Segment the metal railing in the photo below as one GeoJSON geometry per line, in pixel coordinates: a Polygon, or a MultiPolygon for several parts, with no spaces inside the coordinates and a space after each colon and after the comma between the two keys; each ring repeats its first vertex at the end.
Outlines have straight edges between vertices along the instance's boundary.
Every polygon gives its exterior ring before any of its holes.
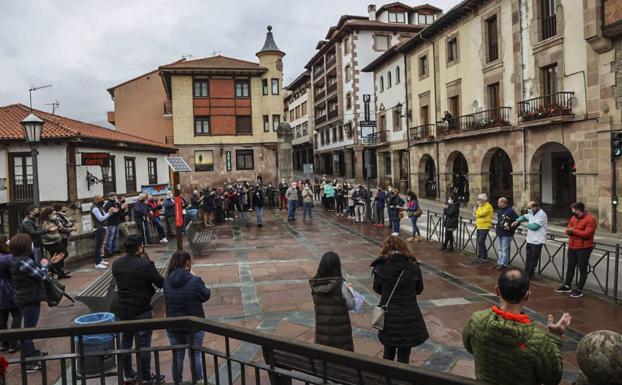
{"type": "Polygon", "coordinates": [[[498,44],[495,40],[494,42],[490,42],[488,45],[488,62],[492,62],[497,60],[498,58],[498,44]]]}
{"type": "Polygon", "coordinates": [[[574,92],[558,92],[556,93],[534,98],[519,102],[518,105],[518,114],[521,121],[529,121],[557,116],[572,115],[572,100],[574,97],[574,92]]]}
{"type": "Polygon", "coordinates": [[[377,135],[376,133],[372,133],[361,137],[361,143],[364,145],[375,145],[377,142],[377,135]]]}
{"type": "MultiPolygon", "coordinates": [[[[408,366],[364,355],[326,347],[266,333],[194,317],[173,318],[115,322],[65,327],[18,329],[0,332],[0,339],[4,341],[22,341],[20,358],[10,359],[9,383],[26,385],[36,383],[46,385],[50,383],[81,385],[86,385],[89,378],[98,379],[100,384],[106,384],[106,378],[116,378],[119,384],[123,383],[122,370],[118,370],[121,356],[131,354],[139,366],[141,352],[151,354],[156,377],[169,370],[162,367],[162,362],[171,360],[173,351],[188,350],[191,356],[198,351],[202,365],[202,379],[192,378],[200,384],[282,384],[286,383],[319,384],[335,383],[352,384],[473,385],[477,384],[473,379],[436,372],[424,368],[408,366]],[[212,338],[209,346],[192,344],[192,333],[186,344],[170,346],[167,342],[158,346],[140,347],[138,333],[135,339],[135,348],[121,350],[119,334],[125,332],[152,331],[164,331],[168,329],[185,330],[189,332],[204,331],[208,338],[215,336],[221,337],[224,344],[212,338]],[[61,353],[54,352],[44,357],[25,357],[23,340],[54,339],[61,353]],[[112,349],[104,351],[85,348],[84,336],[97,334],[114,334],[112,349]],[[27,375],[26,365],[38,361],[43,368],[40,374],[27,375]],[[301,365],[299,370],[286,369],[282,363],[283,357],[289,358],[289,364],[301,365]],[[83,369],[90,369],[86,364],[88,360],[96,363],[90,375],[81,375],[83,369]],[[112,360],[117,366],[106,371],[103,360],[112,360]],[[263,362],[254,358],[261,353],[264,358],[263,362]],[[13,365],[19,366],[19,371],[12,370],[13,365]],[[311,367],[315,374],[308,374],[311,367]],[[224,346],[219,349],[212,346],[224,346]]],[[[194,376],[196,363],[190,359],[190,372],[186,377],[194,376]]]]}
{"type": "Polygon", "coordinates": [[[437,136],[439,137],[452,134],[475,131],[488,128],[510,126],[509,118],[511,109],[510,107],[499,107],[499,108],[481,111],[466,115],[460,116],[437,122],[436,126],[437,130],[437,136]]]}
{"type": "MultiPolygon", "coordinates": [[[[605,296],[610,297],[617,302],[620,295],[619,290],[620,244],[610,244],[596,241],[590,257],[588,268],[588,278],[585,287],[605,296]]],[[[543,274],[563,282],[566,275],[568,244],[569,239],[565,234],[549,232],[547,236],[547,241],[544,245],[537,269],[537,274],[543,274]]],[[[455,241],[454,248],[477,253],[476,227],[475,219],[460,217],[457,232],[454,236],[455,241]]],[[[510,245],[510,264],[519,267],[523,267],[526,259],[526,231],[518,227],[510,245]]],[[[445,237],[444,218],[442,213],[428,210],[426,220],[426,239],[443,242],[445,237]]],[[[487,251],[489,258],[498,259],[497,236],[495,229],[496,222],[494,221],[488,234],[487,251]]],[[[575,281],[579,279],[578,274],[575,274],[575,281]]]]}
{"type": "Polygon", "coordinates": [[[548,17],[542,18],[541,25],[541,40],[544,40],[552,37],[556,35],[556,16],[555,14],[548,17]]]}
{"type": "Polygon", "coordinates": [[[420,140],[427,139],[435,139],[435,124],[426,124],[424,125],[417,126],[409,129],[410,141],[420,140]]]}

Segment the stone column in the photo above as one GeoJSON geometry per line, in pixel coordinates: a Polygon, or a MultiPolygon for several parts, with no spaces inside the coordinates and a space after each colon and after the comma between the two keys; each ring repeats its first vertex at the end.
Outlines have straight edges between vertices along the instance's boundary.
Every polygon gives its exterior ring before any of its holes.
{"type": "Polygon", "coordinates": [[[356,181],[360,183],[365,181],[364,169],[363,148],[362,146],[356,146],[358,147],[354,148],[355,158],[354,162],[355,170],[354,179],[356,179],[356,181]]]}
{"type": "Polygon", "coordinates": [[[277,136],[278,140],[277,149],[277,158],[278,168],[277,173],[279,182],[283,178],[287,181],[293,180],[293,163],[292,134],[291,126],[287,123],[280,123],[277,129],[277,136]]]}
{"type": "Polygon", "coordinates": [[[344,153],[345,169],[346,169],[345,176],[346,179],[351,179],[353,178],[352,171],[352,150],[350,149],[344,149],[344,153]]]}

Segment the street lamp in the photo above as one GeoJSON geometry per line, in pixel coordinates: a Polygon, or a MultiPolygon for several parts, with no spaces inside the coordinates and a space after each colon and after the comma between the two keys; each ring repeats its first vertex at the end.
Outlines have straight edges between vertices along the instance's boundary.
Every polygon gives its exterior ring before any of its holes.
{"type": "Polygon", "coordinates": [[[25,138],[31,149],[33,173],[33,205],[37,208],[39,205],[39,194],[38,175],[37,156],[38,154],[37,147],[41,140],[41,136],[44,122],[38,117],[31,112],[27,117],[20,122],[23,128],[25,138]]]}

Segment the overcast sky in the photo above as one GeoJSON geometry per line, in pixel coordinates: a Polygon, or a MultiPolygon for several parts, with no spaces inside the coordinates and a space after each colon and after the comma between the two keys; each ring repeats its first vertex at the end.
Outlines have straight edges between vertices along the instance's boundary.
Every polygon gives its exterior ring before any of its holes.
{"type": "MultiPolygon", "coordinates": [[[[44,110],[52,110],[46,104],[58,99],[60,103],[59,114],[106,126],[106,112],[114,108],[106,89],[124,81],[190,54],[195,58],[211,56],[215,53],[253,61],[258,60],[254,55],[263,45],[267,24],[272,25],[276,43],[286,54],[284,60],[285,84],[297,76],[313,53],[316,44],[343,14],[366,15],[368,5],[374,1],[350,0],[150,0],[0,0],[0,66],[2,77],[0,88],[0,106],[20,102],[28,105],[28,88],[53,83],[53,87],[33,92],[33,107],[44,110]]],[[[429,0],[428,2],[446,11],[460,0],[429,0]]],[[[409,6],[425,3],[405,1],[409,6]]],[[[378,7],[385,3],[376,1],[378,7]]]]}

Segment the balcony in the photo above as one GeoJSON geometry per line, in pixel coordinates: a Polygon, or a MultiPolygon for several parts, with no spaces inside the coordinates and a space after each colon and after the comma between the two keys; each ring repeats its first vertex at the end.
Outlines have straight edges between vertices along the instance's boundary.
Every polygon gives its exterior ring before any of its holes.
{"type": "Polygon", "coordinates": [[[376,133],[372,133],[365,136],[361,137],[361,143],[364,145],[375,145],[377,142],[377,135],[376,133]]]}
{"type": "Polygon", "coordinates": [[[331,120],[337,117],[338,115],[338,109],[334,109],[334,110],[328,112],[327,119],[330,120],[331,120]]]}
{"type": "Polygon", "coordinates": [[[321,90],[314,94],[314,102],[316,102],[316,103],[322,100],[326,95],[326,93],[324,89],[321,89],[321,90]]]}
{"type": "Polygon", "coordinates": [[[488,63],[498,60],[499,56],[498,51],[498,45],[497,41],[489,43],[488,47],[488,63]]]}
{"type": "Polygon", "coordinates": [[[172,115],[173,112],[172,107],[172,101],[166,101],[164,102],[163,103],[163,114],[164,116],[168,116],[172,115]]]}
{"type": "Polygon", "coordinates": [[[314,78],[316,78],[323,74],[325,69],[324,68],[323,64],[321,67],[315,67],[314,70],[313,74],[314,78]]]}
{"type": "Polygon", "coordinates": [[[314,119],[315,125],[318,125],[323,123],[327,121],[327,116],[325,115],[323,115],[318,117],[314,119]]]}
{"type": "Polygon", "coordinates": [[[326,61],[326,68],[331,68],[336,62],[336,55],[333,54],[333,56],[327,56],[326,61]]]}
{"type": "Polygon", "coordinates": [[[553,94],[522,101],[518,103],[518,115],[521,121],[524,122],[559,116],[564,116],[573,115],[572,110],[572,104],[574,97],[574,92],[558,92],[553,94]]]}
{"type": "Polygon", "coordinates": [[[410,141],[414,141],[430,139],[435,139],[435,124],[426,124],[410,128],[409,131],[410,141]]]}
{"type": "Polygon", "coordinates": [[[337,84],[336,82],[332,84],[330,84],[328,85],[327,90],[327,95],[329,95],[333,93],[337,90],[337,84]]]}
{"type": "Polygon", "coordinates": [[[437,122],[437,136],[440,137],[455,134],[459,134],[468,132],[472,132],[484,129],[508,126],[510,125],[509,118],[511,107],[500,107],[496,109],[486,110],[437,122]]]}
{"type": "Polygon", "coordinates": [[[541,40],[545,40],[552,37],[556,35],[556,16],[554,13],[553,15],[546,17],[541,20],[541,40]]]}

